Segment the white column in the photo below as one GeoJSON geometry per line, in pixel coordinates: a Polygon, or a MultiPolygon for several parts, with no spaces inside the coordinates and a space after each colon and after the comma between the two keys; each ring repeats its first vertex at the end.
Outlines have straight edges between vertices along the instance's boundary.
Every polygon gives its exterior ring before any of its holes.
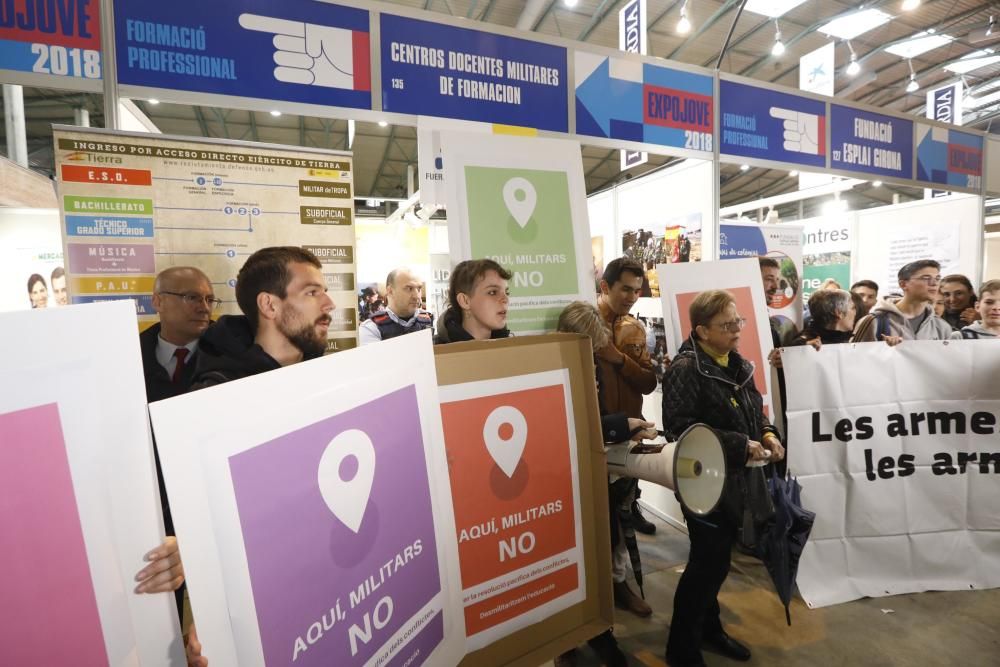
{"type": "Polygon", "coordinates": [[[19,85],[3,84],[3,100],[6,130],[7,154],[10,160],[25,168],[28,168],[28,161],[23,96],[23,88],[19,85]]]}

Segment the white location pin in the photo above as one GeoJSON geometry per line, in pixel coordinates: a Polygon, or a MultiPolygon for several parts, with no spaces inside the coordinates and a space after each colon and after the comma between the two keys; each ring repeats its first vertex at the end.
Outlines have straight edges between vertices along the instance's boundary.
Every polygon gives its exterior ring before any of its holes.
{"type": "Polygon", "coordinates": [[[483,430],[483,436],[488,452],[499,467],[508,477],[512,477],[524,452],[528,431],[526,419],[520,411],[511,406],[501,406],[494,409],[486,419],[483,430]],[[500,434],[500,428],[506,424],[512,428],[511,436],[505,440],[500,434]]]}
{"type": "Polygon", "coordinates": [[[318,468],[318,483],[321,494],[330,511],[345,525],[355,533],[359,531],[368,503],[374,477],[376,460],[374,447],[368,435],[361,430],[353,429],[342,432],[332,439],[322,455],[318,468]]]}
{"type": "Polygon", "coordinates": [[[537,195],[533,185],[526,179],[522,177],[515,177],[506,182],[503,189],[503,196],[506,207],[520,227],[524,228],[533,214],[537,201],[537,195]]]}

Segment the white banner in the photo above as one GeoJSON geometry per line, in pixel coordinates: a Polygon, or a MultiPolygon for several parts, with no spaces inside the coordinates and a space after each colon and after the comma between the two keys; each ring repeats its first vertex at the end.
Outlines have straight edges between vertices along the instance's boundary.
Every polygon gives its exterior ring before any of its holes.
{"type": "Polygon", "coordinates": [[[910,341],[894,348],[882,344],[828,345],[818,352],[808,347],[786,349],[783,355],[788,397],[789,467],[803,485],[802,505],[816,512],[816,521],[799,565],[798,587],[808,606],[819,607],[857,599],[933,590],[965,590],[1000,587],[1000,451],[1000,346],[987,341],[910,341]]]}

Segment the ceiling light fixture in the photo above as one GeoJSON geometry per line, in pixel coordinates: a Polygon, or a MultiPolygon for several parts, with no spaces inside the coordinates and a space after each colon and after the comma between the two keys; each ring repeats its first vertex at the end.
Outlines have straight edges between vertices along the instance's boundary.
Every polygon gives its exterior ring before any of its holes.
{"type": "Polygon", "coordinates": [[[691,28],[691,23],[687,15],[688,0],[685,0],[681,7],[680,14],[680,19],[677,24],[676,31],[679,34],[686,34],[690,32],[691,28]]]}
{"type": "Polygon", "coordinates": [[[789,172],[789,177],[797,177],[799,174],[800,173],[796,170],[792,170],[794,171],[789,172]]]}
{"type": "Polygon", "coordinates": [[[846,73],[850,76],[856,76],[861,70],[860,64],[858,63],[856,54],[849,40],[846,43],[850,52],[850,63],[846,69],[846,73]]]}
{"type": "Polygon", "coordinates": [[[986,37],[990,37],[993,33],[993,29],[995,24],[995,19],[993,15],[990,15],[987,28],[985,34],[986,37]]]}
{"type": "Polygon", "coordinates": [[[748,171],[750,168],[751,167],[747,164],[743,164],[740,166],[740,170],[744,172],[748,171]]]}
{"type": "Polygon", "coordinates": [[[148,101],[149,104],[153,105],[157,105],[159,104],[159,100],[155,98],[150,98],[148,101]]]}
{"type": "Polygon", "coordinates": [[[882,186],[882,182],[881,180],[877,180],[872,182],[872,186],[877,188],[882,186]]]}
{"type": "Polygon", "coordinates": [[[277,110],[273,110],[269,112],[271,116],[278,117],[282,115],[282,112],[277,110]]]}
{"type": "Polygon", "coordinates": [[[776,57],[783,55],[786,49],[782,41],[781,36],[780,27],[777,20],[775,20],[775,40],[771,50],[771,54],[776,57]]]}
{"type": "Polygon", "coordinates": [[[903,0],[901,7],[901,11],[911,11],[919,7],[921,3],[920,0],[903,0]]]}
{"type": "Polygon", "coordinates": [[[578,0],[564,0],[564,3],[566,7],[571,8],[575,7],[578,3],[578,0]]]}
{"type": "Polygon", "coordinates": [[[910,74],[909,82],[905,88],[906,92],[910,93],[914,93],[920,88],[919,84],[916,79],[914,69],[913,71],[912,61],[908,59],[907,61],[909,66],[910,74]]]}
{"type": "Polygon", "coordinates": [[[387,127],[388,124],[387,121],[381,120],[379,121],[378,122],[378,126],[381,127],[387,127]]]}

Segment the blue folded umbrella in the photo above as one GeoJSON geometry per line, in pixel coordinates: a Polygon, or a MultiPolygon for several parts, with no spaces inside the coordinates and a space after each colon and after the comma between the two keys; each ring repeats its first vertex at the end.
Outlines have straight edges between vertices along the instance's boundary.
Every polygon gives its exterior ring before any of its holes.
{"type": "Polygon", "coordinates": [[[792,476],[778,477],[772,466],[771,475],[767,482],[768,489],[774,508],[774,519],[761,527],[755,553],[765,565],[770,575],[776,591],[785,608],[787,624],[791,625],[789,607],[795,583],[799,561],[815,520],[815,514],[801,506],[801,485],[792,476]]]}

